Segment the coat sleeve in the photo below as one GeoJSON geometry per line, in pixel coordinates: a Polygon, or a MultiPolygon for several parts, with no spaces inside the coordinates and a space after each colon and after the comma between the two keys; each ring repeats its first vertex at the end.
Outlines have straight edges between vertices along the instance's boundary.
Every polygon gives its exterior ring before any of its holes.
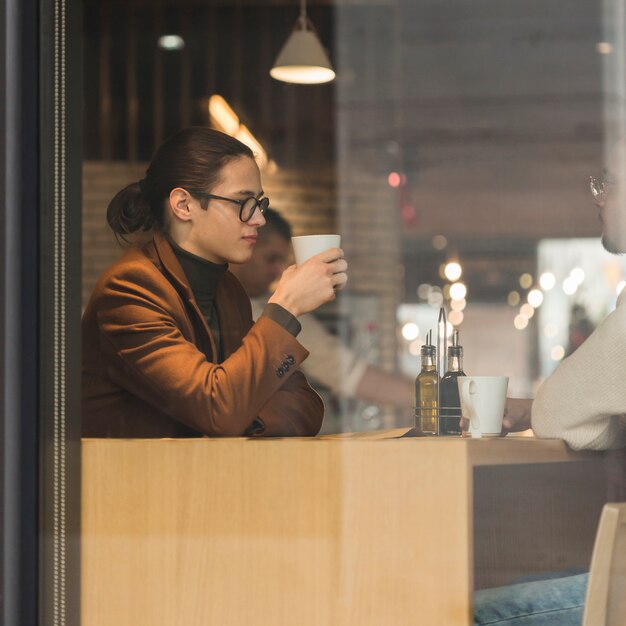
{"type": "MultiPolygon", "coordinates": [[[[341,341],[340,337],[329,332],[324,326],[312,313],[300,316],[301,331],[298,336],[298,341],[306,348],[315,347],[300,369],[314,382],[320,382],[336,394],[340,394],[350,397],[354,397],[357,389],[368,367],[368,362],[353,351],[341,341]]],[[[256,298],[251,301],[253,318],[258,320],[266,303],[264,299],[256,298]]]]}
{"type": "Polygon", "coordinates": [[[274,393],[260,412],[259,416],[264,424],[264,430],[261,434],[268,436],[291,436],[314,435],[320,430],[324,413],[324,406],[320,397],[310,386],[304,375],[299,371],[295,371],[276,393],[274,393]]]}
{"type": "Polygon", "coordinates": [[[626,300],[604,320],[592,334],[574,353],[564,360],[540,387],[532,407],[532,427],[538,437],[564,439],[573,449],[611,449],[626,445],[626,386],[624,382],[626,374],[626,300]]]}
{"type": "Polygon", "coordinates": [[[272,320],[263,318],[247,330],[240,347],[221,363],[213,363],[180,331],[184,321],[177,319],[177,307],[184,311],[176,293],[166,281],[158,280],[146,270],[145,275],[112,277],[102,290],[96,306],[102,353],[108,375],[115,384],[176,419],[209,436],[240,436],[246,433],[259,415],[264,424],[263,435],[315,435],[319,430],[323,416],[323,404],[297,369],[308,353],[289,332],[272,320]],[[177,305],[172,304],[173,297],[178,301],[177,305]]]}

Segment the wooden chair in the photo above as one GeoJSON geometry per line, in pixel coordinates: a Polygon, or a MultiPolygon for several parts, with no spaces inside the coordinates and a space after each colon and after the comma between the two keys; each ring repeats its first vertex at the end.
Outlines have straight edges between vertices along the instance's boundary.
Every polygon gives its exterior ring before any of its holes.
{"type": "Polygon", "coordinates": [[[606,504],[603,509],[595,541],[591,563],[588,587],[586,596],[583,626],[626,626],[626,503],[621,504],[606,504]]]}

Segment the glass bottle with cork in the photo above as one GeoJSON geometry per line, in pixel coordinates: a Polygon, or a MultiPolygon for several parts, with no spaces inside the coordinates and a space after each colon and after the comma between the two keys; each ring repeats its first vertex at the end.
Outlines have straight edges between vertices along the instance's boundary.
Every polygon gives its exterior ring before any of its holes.
{"type": "Polygon", "coordinates": [[[458,343],[459,331],[455,329],[453,336],[452,345],[448,347],[448,364],[447,371],[441,379],[440,388],[440,423],[439,434],[442,436],[461,436],[461,431],[460,421],[461,417],[461,411],[458,384],[458,378],[465,375],[463,368],[463,348],[458,343]]]}
{"type": "Polygon", "coordinates": [[[438,409],[439,377],[436,365],[436,348],[431,342],[432,331],[430,331],[426,343],[421,348],[421,370],[415,381],[415,427],[422,434],[432,436],[438,435],[438,409]]]}

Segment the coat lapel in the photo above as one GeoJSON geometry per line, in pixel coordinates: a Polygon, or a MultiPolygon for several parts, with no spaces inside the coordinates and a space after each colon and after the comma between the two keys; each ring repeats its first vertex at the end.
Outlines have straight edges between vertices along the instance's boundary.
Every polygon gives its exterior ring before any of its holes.
{"type": "Polygon", "coordinates": [[[170,280],[183,299],[188,308],[196,318],[197,323],[194,326],[203,330],[209,342],[212,356],[217,359],[217,351],[214,338],[197,304],[191,288],[189,284],[182,268],[171,246],[164,235],[159,232],[155,232],[153,239],[155,249],[162,266],[170,280]]]}

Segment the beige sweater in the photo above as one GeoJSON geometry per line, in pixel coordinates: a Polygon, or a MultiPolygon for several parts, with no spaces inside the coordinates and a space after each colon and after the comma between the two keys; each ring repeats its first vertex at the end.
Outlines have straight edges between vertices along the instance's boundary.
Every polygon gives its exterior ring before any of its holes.
{"type": "Polygon", "coordinates": [[[616,310],[606,317],[593,333],[574,353],[564,360],[541,386],[532,407],[532,427],[538,437],[563,439],[574,449],[616,449],[626,445],[626,289],[618,297],[616,310]]]}

